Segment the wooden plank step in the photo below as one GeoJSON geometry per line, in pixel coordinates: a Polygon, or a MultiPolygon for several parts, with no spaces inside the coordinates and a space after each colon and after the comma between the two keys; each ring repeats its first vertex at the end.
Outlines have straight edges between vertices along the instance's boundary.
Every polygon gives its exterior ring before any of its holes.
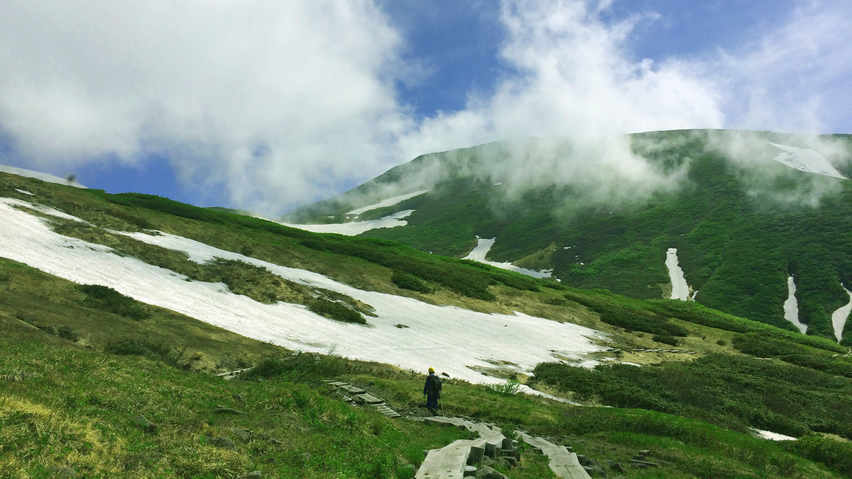
{"type": "Polygon", "coordinates": [[[363,404],[380,404],[384,402],[384,400],[371,395],[367,393],[362,393],[355,396],[356,401],[363,404]]]}

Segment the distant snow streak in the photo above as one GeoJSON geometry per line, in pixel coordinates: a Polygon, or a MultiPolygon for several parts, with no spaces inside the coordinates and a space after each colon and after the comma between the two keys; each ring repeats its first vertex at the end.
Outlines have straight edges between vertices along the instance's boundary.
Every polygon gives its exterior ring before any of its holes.
{"type": "Polygon", "coordinates": [[[415,210],[403,210],[392,215],[386,216],[376,220],[360,221],[356,221],[338,224],[299,224],[281,223],[283,225],[308,231],[318,233],[334,233],[349,236],[355,236],[370,230],[382,228],[391,228],[404,226],[408,223],[402,219],[409,216],[415,210]]]}
{"type": "MultiPolygon", "coordinates": [[[[185,238],[166,234],[122,233],[138,240],[186,253],[192,261],[203,262],[218,258],[239,260],[267,268],[275,274],[298,283],[337,291],[373,306],[378,317],[368,319],[370,326],[341,323],[318,316],[300,305],[281,303],[266,305],[230,292],[224,284],[193,281],[172,271],[147,264],[135,258],[116,255],[111,248],[60,235],[50,229],[45,220],[16,209],[12,205],[37,207],[19,200],[0,198],[0,256],[24,263],[53,275],[84,284],[102,284],[145,303],[170,309],[243,335],[293,349],[324,353],[334,348],[335,354],[351,358],[393,364],[406,369],[422,371],[431,366],[454,377],[478,383],[503,382],[475,371],[470,367],[493,368],[496,361],[508,361],[517,365],[508,368],[508,372],[528,373],[540,362],[556,360],[556,356],[570,358],[579,365],[590,366],[597,364],[587,356],[603,349],[592,341],[606,339],[604,333],[569,323],[561,323],[519,313],[512,315],[479,313],[455,307],[430,305],[410,298],[359,290],[312,272],[280,266],[219,249],[185,238]],[[409,328],[396,328],[396,324],[405,324],[409,328]]],[[[48,208],[39,208],[43,212],[66,215],[48,208]]]]}
{"type": "Polygon", "coordinates": [[[680,268],[676,248],[669,248],[667,251],[666,265],[668,270],[672,285],[672,292],[670,298],[685,301],[689,298],[689,287],[685,279],[683,270],[680,268]]]}
{"type": "Polygon", "coordinates": [[[794,278],[793,276],[788,276],[788,298],[784,304],[785,318],[792,323],[799,329],[801,333],[805,334],[808,326],[800,322],[799,317],[799,312],[797,300],[795,296],[796,288],[794,278]]]}
{"type": "Polygon", "coordinates": [[[407,194],[392,197],[375,204],[355,209],[347,213],[349,215],[359,215],[365,212],[380,208],[392,206],[406,200],[423,194],[430,190],[422,190],[407,194]]]}
{"type": "Polygon", "coordinates": [[[790,167],[801,171],[828,176],[841,179],[846,179],[827,161],[823,155],[813,150],[778,144],[769,142],[770,145],[782,150],[784,150],[772,159],[790,167]]]}
{"type": "Polygon", "coordinates": [[[464,259],[468,259],[490,265],[495,267],[512,271],[538,278],[549,278],[552,274],[553,269],[537,271],[519,267],[507,262],[502,263],[491,261],[485,259],[487,254],[496,241],[496,237],[491,239],[483,239],[477,236],[478,241],[477,245],[464,259]]]}
{"type": "Polygon", "coordinates": [[[852,312],[852,293],[844,287],[844,289],[849,296],[850,300],[847,304],[838,309],[832,313],[832,322],[836,338],[839,342],[842,338],[843,329],[848,319],[850,312],[852,312]]]}

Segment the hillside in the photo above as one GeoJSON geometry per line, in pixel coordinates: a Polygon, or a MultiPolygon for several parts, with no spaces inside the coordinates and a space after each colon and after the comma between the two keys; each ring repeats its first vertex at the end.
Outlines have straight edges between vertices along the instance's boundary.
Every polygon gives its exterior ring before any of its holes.
{"type": "Polygon", "coordinates": [[[789,295],[788,278],[793,277],[799,321],[807,326],[807,333],[852,345],[852,326],[844,326],[843,318],[832,322],[832,314],[851,300],[844,286],[852,286],[852,184],[844,178],[852,175],[852,137],[844,135],[805,136],[761,132],[701,131],[644,132],[621,139],[628,145],[614,154],[631,160],[612,161],[553,138],[491,144],[421,156],[335,198],[297,209],[281,219],[289,223],[344,223],[350,226],[402,212],[405,218],[358,233],[362,236],[399,241],[421,250],[463,258],[477,247],[477,238],[495,239],[486,259],[544,272],[572,287],[606,289],[616,293],[646,299],[670,297],[672,285],[665,263],[667,252],[673,247],[693,299],[703,305],[787,329],[795,329],[783,306],[789,295]],[[359,214],[353,211],[389,198],[426,191],[415,196],[359,214]]]}
{"type": "MultiPolygon", "coordinates": [[[[405,416],[422,416],[422,373],[429,365],[446,374],[443,413],[501,425],[504,431],[521,429],[566,445],[608,467],[607,460],[627,464],[642,449],[661,466],[658,470],[625,469],[623,477],[848,477],[852,472],[852,357],[837,343],[680,301],[635,299],[600,290],[582,290],[473,262],[430,254],[383,239],[314,234],[255,218],[211,210],[140,194],[111,195],[0,173],[0,371],[0,477],[55,477],[69,467],[80,477],[259,477],[375,477],[411,478],[423,459],[423,452],[468,436],[463,430],[430,428],[422,422],[388,418],[369,408],[349,406],[325,380],[346,380],[380,397],[405,416]],[[757,437],[755,430],[799,438],[778,443],[757,437]],[[233,382],[210,374],[249,368],[233,382]]],[[[517,467],[497,466],[510,478],[553,477],[544,460],[527,447],[517,467]]]]}

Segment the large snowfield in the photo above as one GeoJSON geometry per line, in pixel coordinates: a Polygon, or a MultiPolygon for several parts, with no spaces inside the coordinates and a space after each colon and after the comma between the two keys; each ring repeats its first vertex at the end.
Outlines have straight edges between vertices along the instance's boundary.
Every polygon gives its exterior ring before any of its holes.
{"type": "Polygon", "coordinates": [[[301,305],[283,303],[264,305],[244,296],[232,294],[224,284],[193,281],[172,271],[150,265],[134,258],[119,256],[107,247],[60,235],[52,231],[45,220],[14,207],[35,209],[50,215],[71,218],[64,213],[16,199],[0,198],[0,256],[18,261],[56,276],[80,283],[105,285],[142,302],[167,308],[245,336],[304,351],[336,354],[349,358],[381,362],[416,371],[424,371],[430,366],[453,377],[479,383],[497,383],[502,381],[472,369],[497,368],[526,374],[539,362],[568,358],[578,364],[591,367],[595,363],[588,354],[606,349],[595,341],[608,339],[603,333],[587,328],[517,313],[513,315],[479,313],[455,307],[430,305],[410,298],[360,290],[309,271],[284,267],[215,248],[186,238],[163,234],[123,233],[138,240],[186,253],[192,261],[203,262],[218,258],[241,260],[264,267],[286,279],[306,285],[329,289],[350,296],[374,307],[378,317],[368,317],[369,326],[337,322],[314,314],[301,305]]]}

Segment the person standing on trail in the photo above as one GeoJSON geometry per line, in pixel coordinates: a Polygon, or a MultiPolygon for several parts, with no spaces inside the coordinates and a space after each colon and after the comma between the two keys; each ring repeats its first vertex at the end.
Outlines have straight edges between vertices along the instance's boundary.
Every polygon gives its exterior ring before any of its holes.
{"type": "Polygon", "coordinates": [[[431,366],[428,370],[429,374],[426,379],[424,387],[424,395],[427,399],[426,405],[428,410],[434,414],[437,414],[438,399],[440,398],[440,392],[442,387],[440,378],[435,375],[435,369],[431,366]]]}

